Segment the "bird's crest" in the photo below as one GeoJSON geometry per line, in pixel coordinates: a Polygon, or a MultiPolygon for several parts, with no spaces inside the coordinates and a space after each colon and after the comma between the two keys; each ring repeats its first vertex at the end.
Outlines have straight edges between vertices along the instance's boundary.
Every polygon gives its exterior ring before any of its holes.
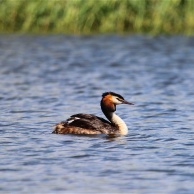
{"type": "Polygon", "coordinates": [[[118,97],[124,100],[124,98],[120,95],[116,93],[112,92],[106,92],[102,94],[102,96],[103,98],[108,95],[110,95],[118,97]]]}

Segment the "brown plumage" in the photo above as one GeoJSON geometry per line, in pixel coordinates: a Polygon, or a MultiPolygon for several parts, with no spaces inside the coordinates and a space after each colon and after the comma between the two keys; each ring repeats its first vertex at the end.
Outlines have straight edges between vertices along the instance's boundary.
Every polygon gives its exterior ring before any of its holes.
{"type": "Polygon", "coordinates": [[[83,114],[79,113],[81,114],[76,114],[71,116],[67,121],[61,122],[57,124],[56,123],[55,130],[54,129],[53,133],[65,134],[63,133],[82,134],[103,134],[101,133],[107,134],[112,131],[114,133],[115,130],[117,130],[117,127],[113,125],[109,122],[104,119],[91,114],[83,114]]]}
{"type": "Polygon", "coordinates": [[[100,117],[98,117],[92,114],[81,114],[83,113],[73,115],[65,121],[63,121],[55,125],[55,127],[53,133],[62,134],[126,134],[126,126],[124,122],[115,114],[114,113],[116,110],[116,105],[121,104],[133,104],[124,100],[124,99],[121,95],[111,92],[105,92],[107,93],[103,93],[101,103],[101,108],[106,117],[110,120],[108,121],[100,117]],[[124,132],[123,133],[122,128],[124,128],[124,132]]]}

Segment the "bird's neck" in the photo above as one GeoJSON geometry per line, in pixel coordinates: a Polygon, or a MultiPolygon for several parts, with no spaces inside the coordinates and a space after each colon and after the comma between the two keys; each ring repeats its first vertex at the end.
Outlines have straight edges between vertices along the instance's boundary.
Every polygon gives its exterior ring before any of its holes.
{"type": "Polygon", "coordinates": [[[128,128],[125,122],[117,115],[113,112],[109,112],[103,111],[103,112],[109,121],[114,124],[114,125],[118,127],[119,131],[120,134],[122,135],[126,135],[128,132],[128,128]]]}

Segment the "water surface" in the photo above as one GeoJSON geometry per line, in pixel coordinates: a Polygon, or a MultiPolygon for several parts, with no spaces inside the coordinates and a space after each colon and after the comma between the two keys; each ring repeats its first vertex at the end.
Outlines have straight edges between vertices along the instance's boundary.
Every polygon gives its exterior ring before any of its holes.
{"type": "Polygon", "coordinates": [[[0,193],[115,193],[163,193],[194,193],[194,105],[194,91],[193,87],[194,79],[194,38],[175,36],[148,37],[140,36],[65,36],[61,35],[39,36],[15,35],[0,35],[0,106],[1,110],[0,129],[1,146],[0,151],[0,193]],[[81,112],[95,114],[99,116],[103,116],[100,109],[99,102],[104,91],[113,91],[122,95],[129,101],[134,102],[135,106],[122,105],[117,107],[117,112],[125,121],[130,129],[127,136],[114,138],[91,136],[59,135],[51,134],[53,125],[58,122],[65,119],[70,115],[81,112]]]}

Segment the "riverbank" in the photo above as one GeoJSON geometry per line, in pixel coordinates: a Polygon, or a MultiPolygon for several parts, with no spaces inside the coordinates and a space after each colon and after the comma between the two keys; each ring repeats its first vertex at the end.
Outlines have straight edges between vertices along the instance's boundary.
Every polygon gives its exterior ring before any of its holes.
{"type": "Polygon", "coordinates": [[[194,34],[194,0],[188,0],[184,1],[180,0],[163,0],[159,1],[153,0],[124,0],[120,1],[116,0],[62,0],[43,1],[39,0],[19,0],[15,1],[11,0],[0,0],[0,32],[5,32],[50,33],[84,34],[99,33],[135,33],[158,34],[181,34],[190,35],[194,34]]]}

